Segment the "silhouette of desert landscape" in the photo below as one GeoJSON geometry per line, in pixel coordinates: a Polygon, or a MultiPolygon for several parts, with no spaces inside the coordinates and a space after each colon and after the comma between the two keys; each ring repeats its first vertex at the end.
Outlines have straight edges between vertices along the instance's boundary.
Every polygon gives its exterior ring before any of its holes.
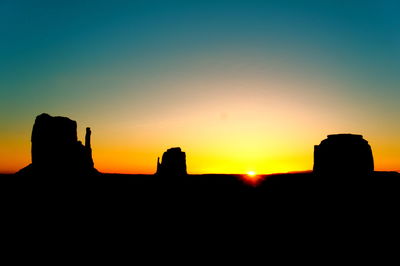
{"type": "Polygon", "coordinates": [[[33,127],[31,138],[32,163],[13,175],[1,175],[4,192],[17,195],[21,199],[33,199],[51,194],[53,199],[78,203],[85,201],[98,200],[112,202],[120,209],[141,202],[145,205],[153,202],[164,206],[196,205],[219,206],[224,209],[246,210],[259,208],[306,207],[324,208],[338,203],[344,207],[351,203],[358,202],[360,208],[369,208],[383,202],[386,207],[397,202],[399,196],[400,174],[396,172],[375,172],[372,149],[366,140],[360,135],[348,134],[338,134],[330,135],[319,144],[314,146],[314,171],[251,176],[240,174],[233,175],[219,174],[210,174],[194,175],[188,174],[186,163],[186,154],[178,147],[169,148],[157,161],[155,175],[138,175],[99,173],[92,158],[91,130],[87,127],[84,146],[77,138],[77,122],[65,117],[53,117],[47,114],[42,114],[36,117],[33,127]]]}
{"type": "Polygon", "coordinates": [[[1,0],[0,6],[0,196],[2,264],[94,264],[98,260],[103,264],[214,264],[250,264],[253,259],[269,265],[278,256],[278,263],[349,264],[395,264],[398,256],[400,185],[400,34],[400,1],[388,0],[348,1],[172,0],[99,0],[57,1],[1,0]]]}

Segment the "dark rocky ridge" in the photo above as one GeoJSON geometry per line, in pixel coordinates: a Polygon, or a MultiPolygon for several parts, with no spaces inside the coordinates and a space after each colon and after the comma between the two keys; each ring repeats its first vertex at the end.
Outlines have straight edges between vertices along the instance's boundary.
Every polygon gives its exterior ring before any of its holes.
{"type": "MultiPolygon", "coordinates": [[[[307,239],[312,231],[330,241],[336,235],[340,241],[353,234],[355,229],[360,228],[361,235],[366,236],[374,229],[381,235],[393,235],[390,231],[382,233],[382,229],[397,229],[399,221],[396,211],[399,200],[400,174],[393,172],[374,172],[362,175],[363,170],[373,171],[372,153],[368,144],[361,136],[343,134],[329,137],[316,147],[314,172],[263,176],[258,186],[250,186],[236,175],[186,175],[186,154],[179,148],[168,149],[163,155],[162,163],[158,162],[157,175],[127,175],[105,174],[80,178],[89,171],[95,171],[90,153],[90,129],[87,130],[85,147],[78,141],[76,135],[76,122],[65,118],[56,118],[41,114],[37,119],[32,136],[32,165],[21,172],[34,173],[36,178],[30,178],[9,176],[1,177],[0,193],[10,210],[4,217],[14,217],[19,226],[13,233],[26,228],[26,221],[38,223],[33,228],[55,226],[50,230],[52,234],[70,228],[79,233],[74,241],[93,227],[96,236],[103,238],[102,232],[108,228],[115,234],[115,230],[122,228],[120,235],[125,237],[127,232],[135,232],[131,239],[137,236],[137,232],[145,232],[145,239],[149,238],[148,232],[155,232],[154,240],[164,231],[172,234],[168,239],[176,237],[177,233],[200,232],[214,232],[207,239],[214,239],[225,227],[228,235],[239,233],[258,236],[261,229],[267,229],[267,235],[259,240],[271,239],[271,232],[278,232],[280,240],[283,232],[305,232],[305,236],[298,239],[307,239]],[[342,158],[347,158],[361,167],[353,168],[342,158]],[[52,178],[42,178],[50,173],[52,178]],[[57,223],[57,218],[66,224],[57,223]],[[324,234],[331,231],[332,236],[324,234]]],[[[43,230],[34,230],[42,235],[43,230]]],[[[198,237],[189,234],[192,240],[198,237]]]]}
{"type": "Polygon", "coordinates": [[[77,122],[65,117],[53,117],[47,114],[42,114],[37,116],[33,127],[31,139],[32,147],[31,149],[32,163],[28,166],[18,172],[18,174],[23,175],[61,176],[70,175],[81,176],[90,175],[98,173],[94,166],[90,142],[91,132],[90,128],[86,128],[85,146],[77,138],[77,122]]]}
{"type": "Polygon", "coordinates": [[[328,138],[324,140],[318,145],[314,145],[314,165],[313,169],[314,173],[324,175],[336,175],[340,173],[347,173],[353,175],[355,174],[360,175],[364,175],[373,173],[374,167],[373,157],[371,148],[367,141],[361,135],[347,134],[338,134],[334,135],[328,135],[328,138]]]}
{"type": "Polygon", "coordinates": [[[181,148],[177,147],[173,148],[169,148],[166,152],[165,151],[162,157],[162,161],[161,164],[158,157],[157,167],[157,171],[156,175],[179,176],[186,176],[187,174],[186,161],[186,156],[185,152],[181,152],[181,148]]]}

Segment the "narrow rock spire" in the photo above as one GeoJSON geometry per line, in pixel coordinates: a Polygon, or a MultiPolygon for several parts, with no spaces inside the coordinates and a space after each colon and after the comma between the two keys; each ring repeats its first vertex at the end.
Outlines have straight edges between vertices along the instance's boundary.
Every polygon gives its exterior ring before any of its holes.
{"type": "Polygon", "coordinates": [[[91,147],[91,132],[90,127],[88,127],[86,128],[85,143],[85,147],[90,149],[91,147]]]}

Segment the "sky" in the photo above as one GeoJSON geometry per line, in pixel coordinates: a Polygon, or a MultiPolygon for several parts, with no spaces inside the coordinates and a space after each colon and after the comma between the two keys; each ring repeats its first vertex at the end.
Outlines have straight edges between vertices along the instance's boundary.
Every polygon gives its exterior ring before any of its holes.
{"type": "Polygon", "coordinates": [[[153,174],[156,170],[157,158],[170,147],[180,147],[186,152],[188,172],[193,174],[210,173],[245,173],[252,171],[262,174],[310,170],[313,164],[313,148],[329,134],[344,133],[362,134],[372,147],[376,170],[400,170],[400,2],[387,0],[365,1],[285,1],[226,0],[202,1],[84,1],[45,1],[1,0],[0,5],[0,173],[15,172],[30,163],[30,136],[35,117],[42,113],[68,117],[78,122],[78,137],[83,141],[86,126],[91,127],[93,156],[96,168],[103,172],[153,174]]]}

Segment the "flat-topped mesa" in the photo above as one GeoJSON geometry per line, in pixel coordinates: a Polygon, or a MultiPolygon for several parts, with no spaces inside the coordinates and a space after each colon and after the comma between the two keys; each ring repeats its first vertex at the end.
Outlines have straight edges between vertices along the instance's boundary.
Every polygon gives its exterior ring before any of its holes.
{"type": "Polygon", "coordinates": [[[348,173],[354,175],[366,175],[372,173],[374,170],[374,165],[372,151],[370,146],[366,140],[361,135],[347,134],[337,134],[333,135],[328,135],[328,138],[321,141],[320,145],[314,145],[314,165],[313,169],[314,173],[323,175],[344,174],[348,173]]]}
{"type": "Polygon", "coordinates": [[[56,176],[63,175],[85,175],[97,173],[97,171],[94,167],[90,142],[91,133],[90,128],[86,128],[85,147],[77,138],[77,122],[65,117],[53,117],[47,114],[42,114],[36,117],[32,132],[31,141],[32,145],[31,150],[32,160],[32,164],[19,172],[20,174],[37,175],[52,175],[56,176]]]}
{"type": "Polygon", "coordinates": [[[158,157],[157,167],[157,171],[156,175],[171,176],[186,176],[187,174],[186,161],[186,153],[181,151],[181,148],[177,147],[173,148],[168,149],[163,155],[161,164],[159,159],[158,157]]]}

